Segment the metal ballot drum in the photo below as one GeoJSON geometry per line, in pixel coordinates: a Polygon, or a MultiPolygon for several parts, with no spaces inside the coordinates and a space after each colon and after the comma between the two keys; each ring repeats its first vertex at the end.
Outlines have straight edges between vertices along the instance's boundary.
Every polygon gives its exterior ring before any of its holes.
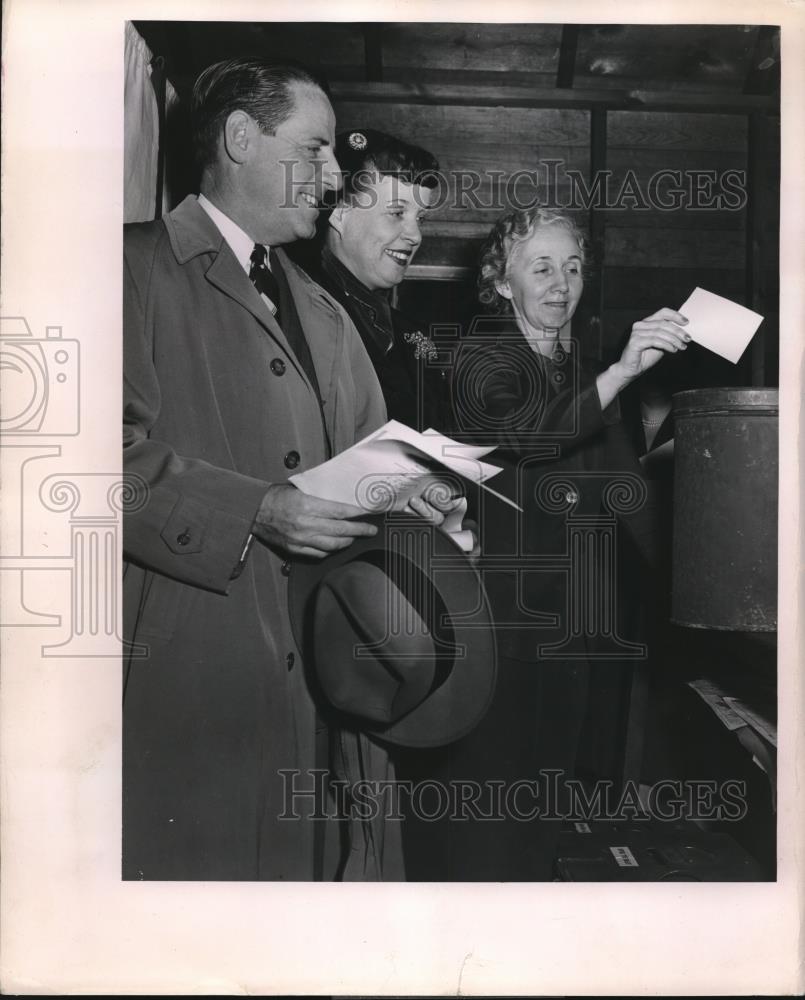
{"type": "Polygon", "coordinates": [[[674,486],[672,622],[690,627],[753,632],[774,632],[777,624],[778,389],[710,388],[677,393],[674,397],[674,486]]]}

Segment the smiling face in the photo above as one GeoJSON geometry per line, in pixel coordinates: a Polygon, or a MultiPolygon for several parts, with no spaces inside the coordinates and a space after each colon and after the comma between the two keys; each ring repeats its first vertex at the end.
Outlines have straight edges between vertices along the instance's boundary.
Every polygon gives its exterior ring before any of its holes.
{"type": "Polygon", "coordinates": [[[330,219],[331,234],[327,242],[335,256],[369,289],[374,291],[391,288],[402,281],[411,262],[422,241],[421,222],[437,193],[435,189],[412,185],[392,176],[374,176],[360,191],[334,210],[330,219]]]}
{"type": "Polygon", "coordinates": [[[253,119],[243,112],[234,112],[226,123],[226,151],[236,167],[226,201],[236,203],[236,212],[230,204],[228,214],[258,243],[277,245],[314,236],[320,201],[325,191],[340,189],[340,172],[333,152],[335,118],[333,110],[325,94],[315,86],[296,83],[289,88],[294,100],[294,108],[290,116],[277,127],[273,136],[263,133],[253,119]]]}
{"type": "Polygon", "coordinates": [[[573,317],[583,289],[582,268],[582,252],[577,241],[566,226],[560,223],[542,223],[528,240],[514,245],[507,267],[507,281],[495,285],[499,294],[510,300],[519,323],[526,325],[526,332],[543,333],[560,329],[573,317]]]}

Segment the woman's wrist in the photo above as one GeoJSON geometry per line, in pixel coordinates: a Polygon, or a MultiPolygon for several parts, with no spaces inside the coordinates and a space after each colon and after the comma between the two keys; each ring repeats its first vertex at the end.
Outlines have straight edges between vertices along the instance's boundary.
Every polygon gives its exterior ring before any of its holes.
{"type": "Polygon", "coordinates": [[[633,381],[635,376],[628,372],[619,361],[611,365],[597,377],[596,383],[602,409],[606,409],[623,389],[633,381]]]}
{"type": "Polygon", "coordinates": [[[611,377],[619,384],[619,391],[629,385],[637,376],[635,372],[623,364],[622,360],[619,359],[606,370],[611,373],[611,377]]]}

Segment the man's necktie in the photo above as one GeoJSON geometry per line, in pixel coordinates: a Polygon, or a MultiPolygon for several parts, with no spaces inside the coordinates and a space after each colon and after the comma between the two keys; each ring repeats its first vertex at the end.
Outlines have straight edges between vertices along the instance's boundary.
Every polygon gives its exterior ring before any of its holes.
{"type": "Polygon", "coordinates": [[[279,290],[277,280],[267,264],[267,251],[265,245],[255,244],[250,259],[251,263],[249,276],[259,293],[268,297],[273,305],[275,310],[274,314],[278,323],[280,323],[279,305],[279,290]]]}
{"type": "MultiPolygon", "coordinates": [[[[256,244],[251,255],[250,277],[258,292],[267,296],[276,307],[275,318],[280,325],[290,348],[310,380],[321,407],[322,399],[312,355],[289,288],[287,278],[278,257],[272,249],[267,255],[266,246],[256,244]],[[267,256],[270,267],[266,263],[267,256]]],[[[329,446],[328,431],[322,417],[325,438],[329,446]]]]}

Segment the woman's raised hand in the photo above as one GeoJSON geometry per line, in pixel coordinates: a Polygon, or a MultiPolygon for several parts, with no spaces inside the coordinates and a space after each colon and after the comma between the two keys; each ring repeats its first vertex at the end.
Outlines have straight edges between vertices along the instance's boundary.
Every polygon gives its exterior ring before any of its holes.
{"type": "Polygon", "coordinates": [[[692,337],[684,328],[688,321],[682,314],[669,308],[663,308],[654,314],[634,324],[627,344],[619,360],[599,375],[596,380],[597,388],[602,408],[609,406],[622,389],[659,361],[665,353],[675,353],[686,348],[692,337]]]}
{"type": "Polygon", "coordinates": [[[657,363],[665,353],[675,353],[686,348],[691,338],[684,328],[688,321],[681,313],[669,308],[663,308],[652,315],[634,324],[627,344],[623,351],[618,363],[625,377],[632,380],[657,363]]]}

